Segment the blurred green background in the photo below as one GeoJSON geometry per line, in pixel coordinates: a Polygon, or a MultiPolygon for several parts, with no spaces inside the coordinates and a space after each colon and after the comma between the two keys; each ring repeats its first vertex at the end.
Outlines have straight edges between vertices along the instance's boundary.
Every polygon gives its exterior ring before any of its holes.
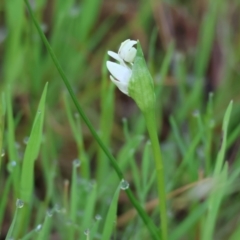
{"type": "MultiPolygon", "coordinates": [[[[239,124],[240,114],[240,0],[210,0],[180,1],[108,0],[31,0],[30,3],[35,16],[48,40],[72,86],[80,104],[104,142],[118,159],[134,191],[139,198],[141,172],[131,170],[142,166],[143,149],[147,141],[144,123],[140,113],[132,99],[124,95],[111,84],[105,65],[108,49],[117,52],[121,42],[127,39],[138,39],[141,43],[148,65],[156,86],[158,126],[165,164],[167,189],[169,193],[176,189],[211,176],[218,150],[221,145],[221,128],[223,117],[229,102],[233,100],[233,110],[231,116],[225,160],[229,163],[230,172],[237,170],[240,163],[239,154],[240,128],[239,124]],[[136,162],[135,166],[128,162],[129,158],[136,162]]],[[[47,96],[44,129],[44,138],[40,155],[35,165],[35,197],[40,201],[45,201],[45,206],[53,206],[57,199],[64,204],[63,181],[71,178],[73,160],[78,158],[87,162],[79,173],[84,179],[97,181],[99,190],[95,203],[99,206],[115,191],[118,182],[110,165],[79,116],[69,97],[61,78],[33,23],[23,0],[0,0],[0,86],[2,97],[2,108],[9,108],[6,96],[10,96],[14,122],[13,132],[15,137],[17,159],[20,163],[31,128],[40,98],[46,82],[49,83],[47,96]],[[48,168],[54,175],[49,176],[48,168]],[[49,162],[44,167],[43,161],[49,162]],[[109,171],[111,176],[107,178],[109,171]]],[[[12,161],[9,151],[9,120],[2,118],[1,126],[5,125],[1,166],[1,186],[0,193],[11,200],[1,205],[0,219],[2,223],[1,240],[5,235],[13,217],[16,193],[9,187],[9,192],[3,193],[10,173],[8,163],[12,161]]],[[[239,197],[238,175],[237,172],[224,203],[227,210],[222,209],[217,222],[219,230],[215,234],[215,239],[230,239],[230,235],[237,229],[240,207],[238,203],[239,197]]],[[[171,221],[170,228],[174,229],[189,216],[196,203],[189,204],[189,198],[184,196],[171,198],[169,210],[171,221]]],[[[132,236],[131,229],[139,229],[139,221],[131,225],[121,224],[117,227],[115,239],[149,239],[140,232],[132,236]]],[[[172,239],[200,239],[199,227],[185,224],[189,227],[181,232],[174,231],[172,239]]],[[[131,208],[126,196],[120,193],[118,216],[131,208]]],[[[152,200],[155,196],[154,183],[142,196],[142,204],[152,200]]],[[[50,239],[68,239],[54,235],[55,227],[50,239]]],[[[149,211],[155,220],[154,206],[149,211]]],[[[150,164],[148,180],[154,167],[150,164]]],[[[99,212],[105,212],[103,207],[98,207],[99,212]]]]}

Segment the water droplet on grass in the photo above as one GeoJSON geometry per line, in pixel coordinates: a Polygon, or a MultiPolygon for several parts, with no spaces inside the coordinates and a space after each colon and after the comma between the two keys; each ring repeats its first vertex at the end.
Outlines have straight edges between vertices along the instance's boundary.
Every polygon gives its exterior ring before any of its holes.
{"type": "Polygon", "coordinates": [[[57,213],[61,212],[61,208],[59,204],[55,204],[54,208],[56,212],[59,212],[57,213]]]}
{"type": "Polygon", "coordinates": [[[38,224],[36,228],[35,229],[36,232],[39,232],[42,228],[42,224],[38,224]]]}
{"type": "Polygon", "coordinates": [[[52,217],[53,215],[53,211],[54,210],[51,209],[47,210],[46,214],[48,217],[52,217]]]}
{"type": "Polygon", "coordinates": [[[90,230],[88,229],[87,228],[84,232],[84,234],[88,236],[90,234],[90,230]]]}
{"type": "Polygon", "coordinates": [[[80,167],[81,163],[82,162],[78,159],[74,159],[73,161],[73,165],[76,167],[80,167]]]}
{"type": "Polygon", "coordinates": [[[17,163],[16,161],[10,161],[7,165],[7,170],[10,172],[12,172],[14,167],[16,167],[17,163]]]}
{"type": "Polygon", "coordinates": [[[128,189],[129,188],[129,184],[126,180],[122,179],[120,186],[121,189],[124,190],[128,189]]]}
{"type": "Polygon", "coordinates": [[[200,111],[197,109],[192,112],[193,117],[199,117],[200,115],[200,111]]]}
{"type": "Polygon", "coordinates": [[[96,220],[98,221],[102,220],[102,219],[101,215],[97,214],[95,217],[96,220]]]}
{"type": "Polygon", "coordinates": [[[27,135],[26,138],[25,136],[23,140],[24,144],[26,144],[27,146],[29,139],[29,137],[27,135]]]}
{"type": "Polygon", "coordinates": [[[3,149],[2,148],[1,157],[4,157],[5,155],[5,150],[3,149]]]}
{"type": "Polygon", "coordinates": [[[16,203],[16,207],[19,208],[23,208],[24,204],[24,203],[21,199],[17,199],[16,203]]]}

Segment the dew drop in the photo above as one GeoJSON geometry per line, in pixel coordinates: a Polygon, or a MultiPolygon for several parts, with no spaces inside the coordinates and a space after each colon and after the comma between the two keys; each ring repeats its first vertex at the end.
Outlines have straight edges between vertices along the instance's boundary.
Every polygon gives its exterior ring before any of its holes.
{"type": "Polygon", "coordinates": [[[14,161],[10,161],[7,165],[7,170],[10,172],[12,172],[14,167],[16,167],[17,163],[17,162],[13,160],[14,161]]]}
{"type": "Polygon", "coordinates": [[[4,157],[5,155],[5,150],[3,148],[1,152],[1,157],[4,157]]]}
{"type": "Polygon", "coordinates": [[[74,159],[73,162],[73,166],[76,167],[80,167],[81,163],[82,162],[78,159],[74,159]]]}
{"type": "Polygon", "coordinates": [[[98,221],[102,220],[102,219],[101,215],[97,214],[95,217],[96,220],[98,221]]]}
{"type": "Polygon", "coordinates": [[[52,217],[53,215],[53,211],[54,210],[51,209],[47,210],[46,214],[48,217],[52,217]]]}
{"type": "Polygon", "coordinates": [[[56,212],[59,212],[57,213],[61,212],[61,208],[59,204],[55,204],[54,208],[56,212]]]}
{"type": "Polygon", "coordinates": [[[124,190],[128,189],[129,188],[129,184],[126,180],[122,179],[120,186],[121,189],[124,190]]]}
{"type": "Polygon", "coordinates": [[[27,135],[26,138],[25,136],[23,140],[24,144],[26,144],[27,146],[29,139],[29,137],[27,135]]]}
{"type": "Polygon", "coordinates": [[[199,117],[200,115],[200,111],[196,109],[196,111],[195,109],[192,113],[193,117],[199,117]]]}
{"type": "Polygon", "coordinates": [[[24,204],[24,203],[21,199],[17,199],[16,203],[16,207],[20,209],[21,208],[23,208],[24,204]]]}
{"type": "Polygon", "coordinates": [[[38,224],[36,228],[35,229],[36,232],[39,232],[42,228],[42,224],[38,224]]]}
{"type": "Polygon", "coordinates": [[[90,234],[90,230],[88,229],[87,228],[84,232],[84,234],[88,236],[90,234]]]}
{"type": "Polygon", "coordinates": [[[41,114],[41,110],[37,110],[39,111],[36,113],[41,114]]]}

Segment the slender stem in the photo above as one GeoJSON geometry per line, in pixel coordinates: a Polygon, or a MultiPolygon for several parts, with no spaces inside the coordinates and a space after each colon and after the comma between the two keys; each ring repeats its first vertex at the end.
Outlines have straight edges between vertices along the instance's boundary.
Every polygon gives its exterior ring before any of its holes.
{"type": "MultiPolygon", "coordinates": [[[[33,14],[32,10],[28,1],[29,0],[24,0],[26,4],[28,10],[36,28],[49,53],[62,79],[68,91],[77,110],[80,115],[89,129],[91,133],[102,149],[108,158],[111,164],[118,176],[120,180],[124,179],[124,176],[119,166],[118,165],[116,160],[105,145],[104,144],[96,132],[90,121],[85,114],[80,105],[67,78],[60,64],[49,43],[47,39],[41,29],[33,14]]],[[[153,239],[159,239],[158,234],[154,225],[152,221],[143,209],[139,203],[134,196],[131,190],[129,188],[125,190],[125,191],[130,201],[133,205],[142,219],[145,224],[148,228],[150,233],[151,233],[153,239]]]]}
{"type": "Polygon", "coordinates": [[[156,124],[156,119],[155,110],[151,110],[143,114],[145,118],[145,119],[152,146],[154,157],[157,175],[157,183],[159,198],[160,206],[159,204],[160,210],[160,218],[161,222],[162,238],[163,240],[167,240],[168,239],[167,220],[166,199],[166,195],[164,179],[164,170],[162,158],[161,154],[160,145],[158,138],[156,124]]]}

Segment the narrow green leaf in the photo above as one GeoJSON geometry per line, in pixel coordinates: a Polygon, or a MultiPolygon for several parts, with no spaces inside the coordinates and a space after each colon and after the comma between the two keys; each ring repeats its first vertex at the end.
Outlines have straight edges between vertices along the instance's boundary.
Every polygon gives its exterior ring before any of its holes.
{"type": "Polygon", "coordinates": [[[231,101],[228,106],[228,107],[224,116],[222,128],[222,138],[221,143],[220,150],[217,157],[217,160],[214,171],[214,176],[217,176],[221,171],[225,155],[225,153],[227,145],[227,134],[228,126],[232,109],[233,101],[231,101]]]}
{"type": "Polygon", "coordinates": [[[100,239],[109,240],[113,231],[116,221],[117,213],[117,209],[118,201],[120,190],[120,185],[119,185],[115,192],[112,200],[111,203],[110,207],[108,211],[106,219],[104,224],[102,238],[100,239]]]}
{"type": "Polygon", "coordinates": [[[45,104],[47,89],[48,84],[46,84],[43,92],[34,121],[30,136],[27,145],[24,155],[21,175],[20,188],[20,199],[24,201],[25,202],[29,202],[31,198],[32,194],[34,178],[34,163],[39,153],[42,136],[43,123],[44,119],[45,104]]]}

